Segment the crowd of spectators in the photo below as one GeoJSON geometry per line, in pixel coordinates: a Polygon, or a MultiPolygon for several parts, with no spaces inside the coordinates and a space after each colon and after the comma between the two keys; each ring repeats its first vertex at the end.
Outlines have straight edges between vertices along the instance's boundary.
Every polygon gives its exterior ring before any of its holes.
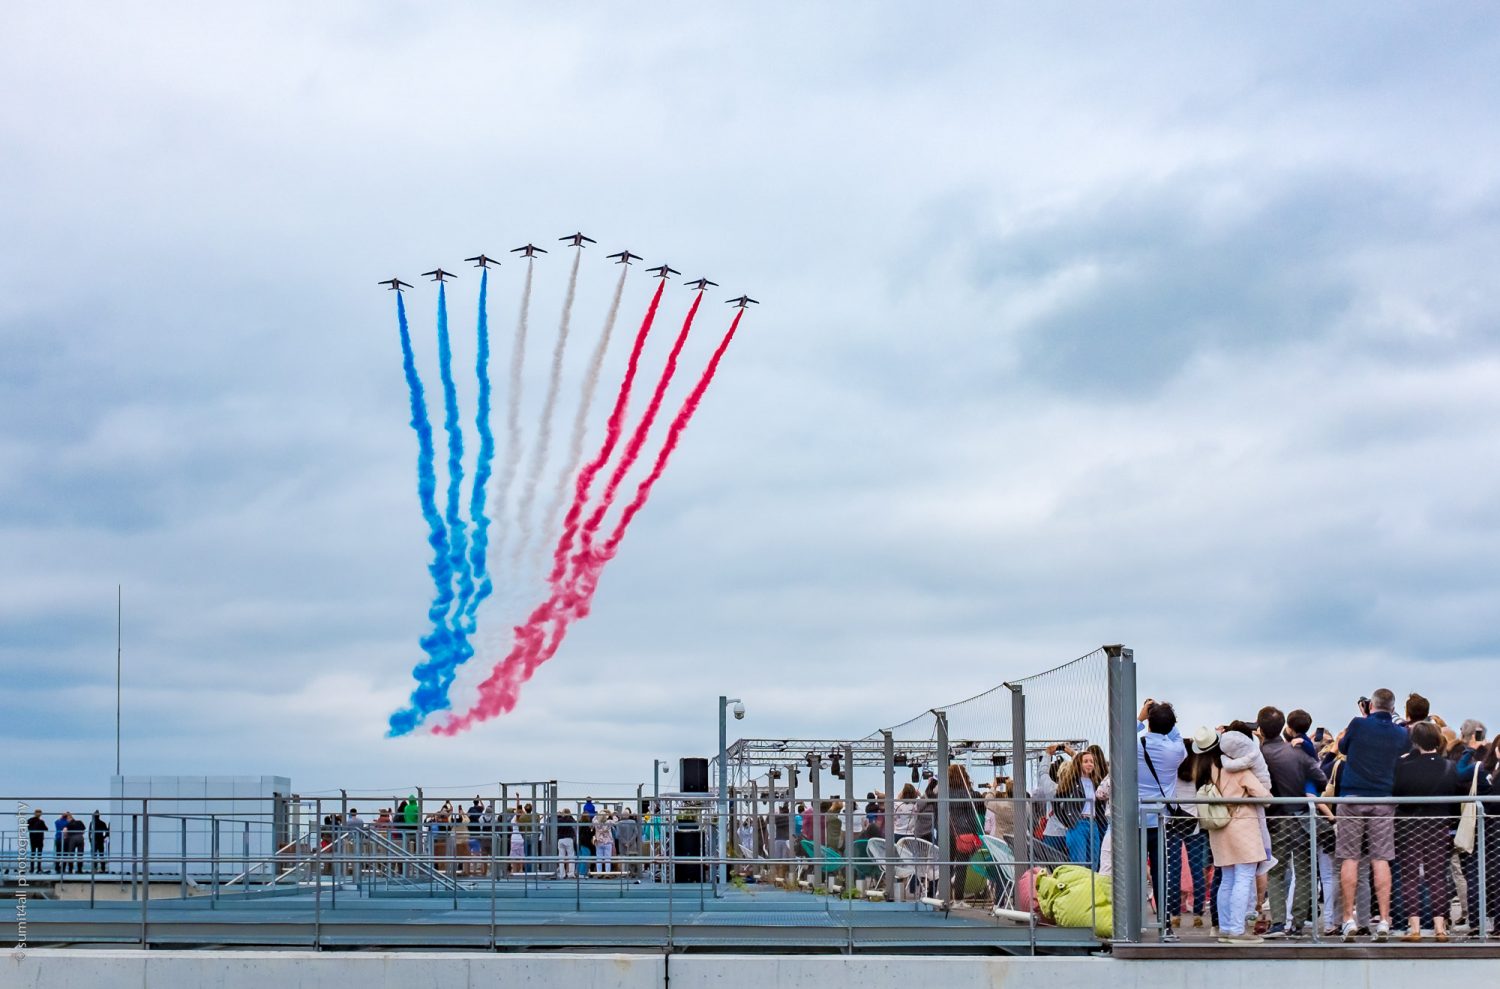
{"type": "Polygon", "coordinates": [[[1389,939],[1398,920],[1406,920],[1405,940],[1450,940],[1450,923],[1461,916],[1476,933],[1482,918],[1494,919],[1496,902],[1479,903],[1482,884],[1490,901],[1500,900],[1500,869],[1488,866],[1481,885],[1475,844],[1480,813],[1461,798],[1498,792],[1497,751],[1482,723],[1470,719],[1454,730],[1421,695],[1411,694],[1399,715],[1393,691],[1382,688],[1359,700],[1359,713],[1338,733],[1317,727],[1307,711],[1263,707],[1252,721],[1235,721],[1182,738],[1172,705],[1148,700],[1139,715],[1138,777],[1154,901],[1171,909],[1173,926],[1203,928],[1206,912],[1221,941],[1250,944],[1268,937],[1302,937],[1316,923],[1327,937],[1389,939]],[[1191,893],[1184,895],[1183,867],[1189,872],[1191,893]],[[1215,797],[1253,802],[1213,804],[1215,797]]]}

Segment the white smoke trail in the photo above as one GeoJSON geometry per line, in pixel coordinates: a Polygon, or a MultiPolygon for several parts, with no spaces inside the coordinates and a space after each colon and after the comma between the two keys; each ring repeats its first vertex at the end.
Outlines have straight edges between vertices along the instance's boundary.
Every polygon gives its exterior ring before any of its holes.
{"type": "MultiPolygon", "coordinates": [[[[542,532],[550,534],[555,531],[560,522],[563,506],[569,492],[569,488],[582,460],[589,415],[600,378],[603,361],[609,344],[620,306],[629,265],[624,265],[605,320],[602,334],[596,344],[585,372],[581,400],[574,419],[567,461],[557,480],[551,502],[543,518],[542,532]]],[[[539,542],[537,564],[544,567],[548,562],[548,548],[545,539],[539,542]]]]}
{"type": "MultiPolygon", "coordinates": [[[[558,394],[575,295],[582,250],[581,246],[576,249],[567,285],[558,336],[554,346],[548,386],[543,405],[537,442],[533,449],[518,507],[518,539],[512,563],[519,565],[523,560],[532,535],[532,513],[538,484],[548,456],[551,434],[551,424],[558,394]]],[[[539,539],[539,545],[545,545],[545,539],[539,539]]]]}
{"type": "MultiPolygon", "coordinates": [[[[509,380],[507,415],[507,450],[500,474],[495,483],[493,500],[496,507],[492,519],[500,523],[500,531],[489,552],[489,568],[492,574],[499,572],[505,543],[510,527],[506,520],[509,490],[514,483],[522,453],[522,440],[520,422],[522,391],[522,379],[533,277],[534,261],[528,259],[528,267],[521,297],[517,331],[513,346],[509,380]]],[[[502,586],[513,585],[515,581],[505,581],[502,586]]]]}

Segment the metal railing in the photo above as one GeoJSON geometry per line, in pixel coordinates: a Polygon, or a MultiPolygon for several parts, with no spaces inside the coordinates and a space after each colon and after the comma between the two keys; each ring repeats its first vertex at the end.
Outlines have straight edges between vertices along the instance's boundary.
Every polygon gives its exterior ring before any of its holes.
{"type": "MultiPolygon", "coordinates": [[[[34,856],[23,830],[0,853],[0,883],[14,893],[26,882],[32,944],[55,942],[184,943],[201,924],[205,939],[225,937],[219,926],[233,919],[236,943],[321,944],[331,935],[381,944],[391,931],[360,926],[384,906],[429,931],[439,913],[462,943],[495,943],[504,930],[542,938],[574,913],[608,913],[621,934],[587,935],[673,945],[686,937],[711,940],[722,930],[774,944],[829,943],[852,951],[864,944],[931,937],[918,914],[941,914],[956,941],[1021,951],[1066,944],[1019,894],[1022,875],[1039,865],[1054,869],[1069,856],[1039,838],[1016,841],[1000,819],[987,822],[981,796],[926,802],[908,834],[897,832],[877,801],[832,803],[821,811],[777,813],[783,802],[768,793],[755,801],[737,794],[727,819],[721,819],[713,795],[665,795],[658,805],[600,796],[594,820],[581,814],[582,800],[550,799],[544,813],[444,811],[440,797],[426,797],[414,826],[346,818],[346,801],[305,800],[305,812],[269,806],[253,814],[178,813],[149,798],[126,802],[113,816],[107,871],[56,871],[62,863],[50,856],[51,832],[34,856]],[[280,841],[261,850],[213,838],[248,823],[269,835],[272,821],[285,822],[280,841]],[[806,925],[770,922],[756,912],[805,914],[806,925]],[[274,908],[276,921],[253,927],[258,902],[274,908]],[[727,856],[718,853],[720,828],[729,836],[727,856]],[[945,816],[950,832],[934,833],[945,816]]],[[[1078,945],[1097,945],[1095,896],[1090,893],[1078,936],[1078,945]]],[[[1080,877],[1095,891],[1102,885],[1094,861],[1083,861],[1080,877]]],[[[1027,820],[1043,819],[1046,803],[1038,801],[1027,820]]],[[[1101,824],[1088,846],[1097,858],[1101,824]]]]}
{"type": "Polygon", "coordinates": [[[1304,798],[1143,800],[1142,813],[1161,816],[1162,826],[1138,831],[1143,869],[1139,882],[1142,900],[1151,906],[1145,928],[1164,942],[1216,937],[1242,944],[1299,942],[1315,945],[1390,941],[1443,943],[1462,939],[1489,942],[1500,890],[1495,841],[1500,837],[1500,797],[1476,796],[1330,798],[1310,795],[1304,798]],[[1230,840],[1225,829],[1203,829],[1199,818],[1212,817],[1211,807],[1227,811],[1237,834],[1230,840]]]}

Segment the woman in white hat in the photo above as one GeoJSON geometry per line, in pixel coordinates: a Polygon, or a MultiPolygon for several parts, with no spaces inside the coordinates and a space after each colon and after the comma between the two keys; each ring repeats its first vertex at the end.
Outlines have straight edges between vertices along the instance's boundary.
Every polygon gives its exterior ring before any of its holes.
{"type": "MultiPolygon", "coordinates": [[[[1246,930],[1246,920],[1255,896],[1257,868],[1266,858],[1261,825],[1262,808],[1248,804],[1228,804],[1228,819],[1222,826],[1208,829],[1214,866],[1224,874],[1217,897],[1217,906],[1221,943],[1259,943],[1262,938],[1246,930]]],[[[1198,754],[1194,783],[1199,787],[1212,783],[1224,799],[1268,798],[1271,794],[1250,769],[1227,770],[1217,738],[1210,745],[1207,730],[1195,734],[1194,751],[1198,754]]],[[[1199,805],[1199,820],[1207,820],[1203,807],[1199,805]]]]}

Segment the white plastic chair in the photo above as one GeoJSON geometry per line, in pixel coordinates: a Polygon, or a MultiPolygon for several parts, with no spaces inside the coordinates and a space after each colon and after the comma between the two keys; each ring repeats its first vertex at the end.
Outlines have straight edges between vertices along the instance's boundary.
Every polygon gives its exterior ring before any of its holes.
{"type": "Polygon", "coordinates": [[[897,841],[896,846],[902,861],[912,870],[910,874],[916,876],[922,887],[920,895],[924,896],[929,895],[939,876],[937,863],[938,849],[936,845],[923,839],[908,836],[897,841]]]}
{"type": "Polygon", "coordinates": [[[869,856],[875,865],[881,869],[883,880],[887,865],[887,859],[894,857],[896,861],[891,863],[894,878],[899,882],[910,878],[914,872],[913,866],[902,864],[899,852],[893,857],[884,838],[878,837],[873,837],[868,840],[867,848],[869,856]]]}

